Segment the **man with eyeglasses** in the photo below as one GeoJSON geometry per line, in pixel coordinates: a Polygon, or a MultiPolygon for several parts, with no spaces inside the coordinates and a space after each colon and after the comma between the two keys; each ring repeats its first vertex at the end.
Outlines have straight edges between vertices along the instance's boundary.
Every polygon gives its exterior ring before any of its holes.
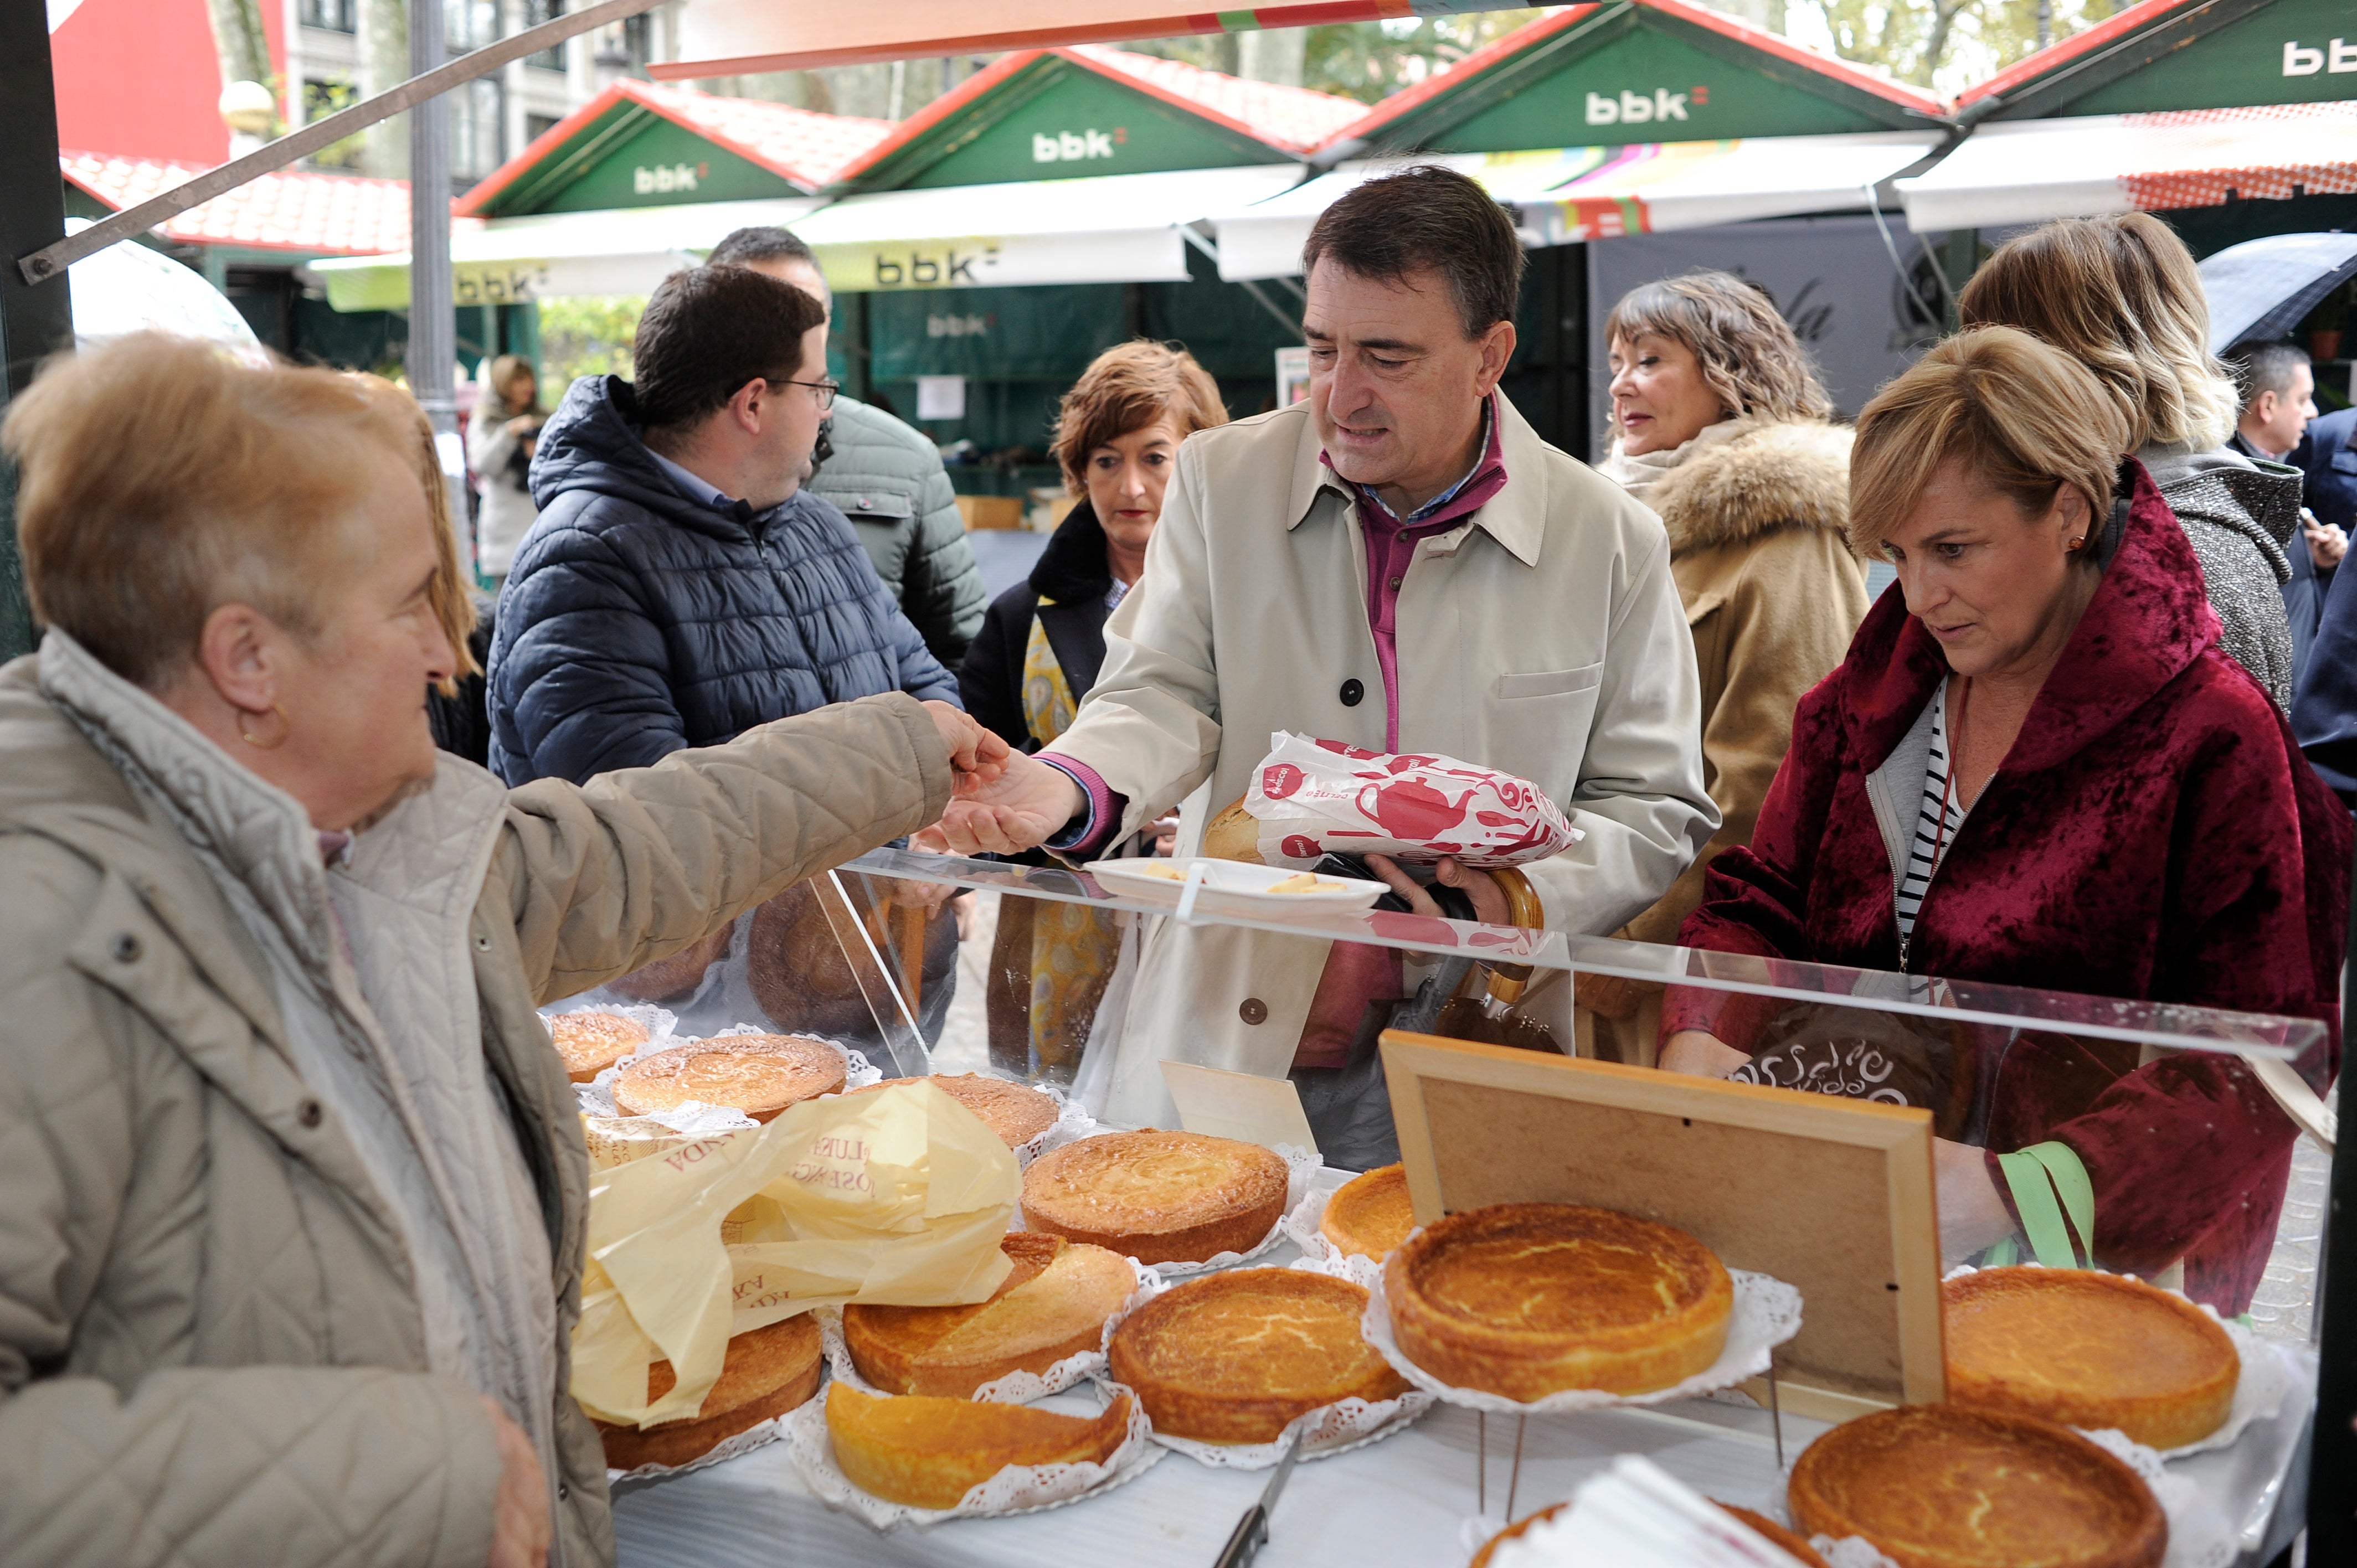
{"type": "MultiPolygon", "coordinates": [[[[820,439],[803,487],[834,502],[848,517],[875,566],[937,659],[955,670],[983,622],[990,596],[969,540],[956,495],[933,440],[881,406],[847,397],[839,399],[820,439]]],[[[746,265],[811,294],[827,307],[832,294],[822,267],[808,245],[782,226],[739,227],[711,251],[708,263],[746,265]]]]}
{"type": "Polygon", "coordinates": [[[517,553],[502,594],[490,662],[490,766],[512,786],[547,776],[580,782],[599,772],[652,764],[675,749],[716,745],[770,720],[894,690],[957,704],[957,687],[886,587],[842,510],[802,489],[802,478],[836,388],[826,377],[826,312],[811,295],[748,268],[725,265],[681,271],[657,288],[637,328],[633,381],[611,374],[576,380],[543,431],[529,481],[541,515],[517,553]]]}

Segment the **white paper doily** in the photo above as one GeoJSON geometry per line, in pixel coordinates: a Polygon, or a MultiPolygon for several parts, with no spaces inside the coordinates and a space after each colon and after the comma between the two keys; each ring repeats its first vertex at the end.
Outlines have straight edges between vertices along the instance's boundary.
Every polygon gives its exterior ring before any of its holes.
{"type": "MultiPolygon", "coordinates": [[[[608,1466],[608,1474],[609,1486],[619,1481],[650,1479],[682,1475],[737,1457],[777,1441],[785,1436],[785,1423],[793,1412],[771,1417],[726,1439],[711,1450],[683,1466],[670,1466],[649,1463],[626,1471],[608,1466]]],[[[806,1402],[805,1405],[823,1403],[823,1386],[806,1402]]]]}
{"type": "MultiPolygon", "coordinates": [[[[707,1039],[780,1034],[780,1030],[739,1023],[707,1036],[672,1037],[667,1032],[599,1072],[592,1082],[574,1085],[582,1114],[603,1117],[626,1116],[614,1101],[614,1088],[623,1068],[660,1050],[707,1039]]],[[[670,1111],[648,1113],[652,1119],[677,1131],[698,1135],[759,1124],[734,1108],[708,1107],[692,1101],[670,1111]],[[714,1120],[710,1112],[723,1110],[737,1119],[732,1122],[714,1120]],[[694,1124],[683,1126],[681,1118],[687,1118],[694,1124]]],[[[830,1046],[844,1058],[845,1072],[845,1091],[864,1088],[882,1080],[882,1072],[868,1062],[863,1052],[824,1036],[802,1035],[830,1046]]],[[[662,1010],[600,1005],[587,1010],[631,1015],[662,1010]]]]}
{"type": "Polygon", "coordinates": [[[1143,1410],[1133,1399],[1125,1438],[1105,1464],[1075,1463],[1029,1466],[1010,1466],[970,1489],[953,1509],[931,1509],[890,1502],[862,1490],[843,1472],[834,1454],[825,1418],[823,1399],[814,1399],[785,1417],[786,1434],[794,1465],[815,1496],[831,1507],[856,1514],[881,1531],[904,1524],[929,1525],[952,1519],[1027,1513],[1063,1506],[1133,1480],[1160,1460],[1166,1451],[1153,1443],[1143,1410]]]}
{"type": "Polygon", "coordinates": [[[1324,1235],[1321,1228],[1324,1210],[1334,1194],[1316,1190],[1312,1187],[1284,1217],[1279,1226],[1286,1238],[1294,1241],[1305,1260],[1322,1261],[1336,1255],[1336,1250],[1324,1235]]]}
{"type": "MultiPolygon", "coordinates": [[[[1361,1447],[1403,1431],[1429,1411],[1436,1402],[1430,1394],[1412,1389],[1391,1400],[1373,1402],[1353,1397],[1302,1412],[1269,1443],[1244,1444],[1214,1444],[1155,1431],[1154,1441],[1209,1466],[1254,1470],[1270,1468],[1280,1461],[1289,1440],[1299,1440],[1303,1462],[1329,1457],[1361,1447]]],[[[1129,1391],[1107,1372],[1111,1339],[1123,1322],[1146,1303],[1174,1287],[1171,1281],[1142,1278],[1140,1287],[1105,1326],[1096,1377],[1108,1391],[1129,1391]]],[[[1304,1261],[1291,1266],[1340,1277],[1349,1277],[1329,1265],[1304,1261]]]]}
{"type": "Polygon", "coordinates": [[[1900,1568],[1899,1564],[1861,1537],[1852,1536],[1837,1540],[1823,1533],[1810,1538],[1810,1547],[1827,1562],[1828,1568],[1900,1568]]]}
{"type": "Polygon", "coordinates": [[[2169,1538],[2162,1568],[2231,1568],[2239,1552],[2233,1527],[2203,1495],[2199,1483],[2167,1471],[2159,1453],[2132,1442],[2116,1431],[2101,1431],[2081,1434],[2130,1466],[2141,1477],[2166,1514],[2169,1538]]]}
{"type": "MultiPolygon", "coordinates": [[[[2162,1460],[2174,1461],[2232,1446],[2251,1423],[2276,1416],[2299,1376],[2280,1348],[2262,1338],[2240,1322],[2224,1319],[2208,1304],[2191,1303],[2180,1291],[2167,1292],[2187,1301],[2221,1326],[2236,1350],[2239,1365],[2235,1393],[2225,1423],[2216,1431],[2195,1443],[2158,1452],[2162,1460]]],[[[1971,1265],[1961,1265],[1943,1276],[1943,1283],[1976,1272],[1971,1265]]],[[[2015,1266],[2043,1267],[2033,1262],[2015,1266]]],[[[2092,1438],[2095,1434],[2080,1429],[2092,1438]]],[[[2122,1278],[2137,1279],[2133,1273],[2122,1278]]]]}
{"type": "Polygon", "coordinates": [[[1336,1261],[1342,1275],[1369,1288],[1370,1299],[1361,1326],[1366,1337],[1405,1379],[1445,1402],[1482,1412],[1522,1415],[1558,1413],[1618,1406],[1648,1406],[1690,1398],[1737,1384],[1769,1370],[1772,1349],[1793,1337],[1801,1328],[1803,1300],[1797,1288],[1766,1274],[1729,1269],[1734,1298],[1725,1344],[1718,1358],[1707,1369],[1667,1388],[1625,1396],[1598,1390],[1565,1390],[1529,1402],[1490,1392],[1450,1385],[1416,1366],[1399,1348],[1392,1328],[1380,1263],[1355,1256],[1336,1261]]]}
{"type": "MultiPolygon", "coordinates": [[[[1015,1371],[979,1385],[971,1399],[1015,1405],[1028,1403],[1072,1388],[1102,1370],[1104,1365],[1103,1338],[1101,1335],[1099,1346],[1059,1360],[1043,1372],[1015,1371]]],[[[890,1391],[875,1387],[859,1372],[849,1353],[843,1332],[840,1309],[823,1307],[816,1312],[831,1376],[861,1391],[892,1398],[890,1391]]],[[[1138,1293],[1160,1283],[1153,1269],[1126,1259],[1135,1273],[1138,1293]]],[[[1144,1299],[1143,1294],[1133,1294],[1131,1303],[1144,1299]]]]}
{"type": "Polygon", "coordinates": [[[1036,1136],[1015,1148],[1019,1168],[1028,1168],[1032,1162],[1049,1151],[1095,1134],[1103,1129],[1082,1104],[1054,1085],[1040,1083],[1025,1085],[1049,1096],[1060,1108],[1056,1121],[1036,1136]]]}

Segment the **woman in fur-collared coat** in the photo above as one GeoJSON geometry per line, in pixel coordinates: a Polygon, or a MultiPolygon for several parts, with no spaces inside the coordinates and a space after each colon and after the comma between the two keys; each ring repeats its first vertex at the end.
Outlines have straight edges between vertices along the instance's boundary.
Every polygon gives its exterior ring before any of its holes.
{"type": "MultiPolygon", "coordinates": [[[[1849,431],[1826,422],[1832,406],[1792,332],[1762,291],[1727,274],[1704,272],[1643,285],[1620,300],[1609,321],[1614,445],[1601,469],[1661,515],[1670,536],[1673,569],[1697,651],[1706,781],[1723,818],[1718,832],[1665,896],[1620,934],[1636,940],[1674,944],[1681,921],[1700,901],[1706,867],[1725,848],[1748,843],[1764,795],[1784,757],[1799,698],[1839,665],[1868,606],[1862,566],[1847,545],[1849,431]]],[[[1655,997],[1633,983],[1589,976],[1579,983],[1599,1054],[1631,1061],[1651,1061],[1655,997]]]]}

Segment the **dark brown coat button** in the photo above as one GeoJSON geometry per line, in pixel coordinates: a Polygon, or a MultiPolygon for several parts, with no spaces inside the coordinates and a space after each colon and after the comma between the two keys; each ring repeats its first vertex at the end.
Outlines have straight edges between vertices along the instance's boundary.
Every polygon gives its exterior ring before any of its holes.
{"type": "Polygon", "coordinates": [[[1246,1025],[1256,1026],[1265,1022],[1268,1011],[1265,1003],[1257,998],[1248,998],[1240,1005],[1239,1015],[1246,1025]]]}
{"type": "Polygon", "coordinates": [[[1357,706],[1364,697],[1364,688],[1361,682],[1354,678],[1344,681],[1339,692],[1340,701],[1346,706],[1357,706]]]}
{"type": "Polygon", "coordinates": [[[315,1099],[307,1099],[300,1102],[297,1112],[298,1122],[305,1129],[317,1129],[321,1123],[324,1114],[321,1103],[315,1099]]]}

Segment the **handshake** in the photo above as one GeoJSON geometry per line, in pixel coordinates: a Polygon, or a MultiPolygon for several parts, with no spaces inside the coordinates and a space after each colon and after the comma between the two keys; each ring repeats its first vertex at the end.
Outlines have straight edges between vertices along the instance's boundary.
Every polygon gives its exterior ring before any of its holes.
{"type": "Polygon", "coordinates": [[[1057,832],[1088,806],[1081,789],[1065,772],[1009,747],[1006,742],[948,703],[930,700],[924,703],[947,749],[956,776],[952,801],[939,822],[914,836],[917,846],[945,854],[1016,854],[1034,847],[1057,832]]]}

